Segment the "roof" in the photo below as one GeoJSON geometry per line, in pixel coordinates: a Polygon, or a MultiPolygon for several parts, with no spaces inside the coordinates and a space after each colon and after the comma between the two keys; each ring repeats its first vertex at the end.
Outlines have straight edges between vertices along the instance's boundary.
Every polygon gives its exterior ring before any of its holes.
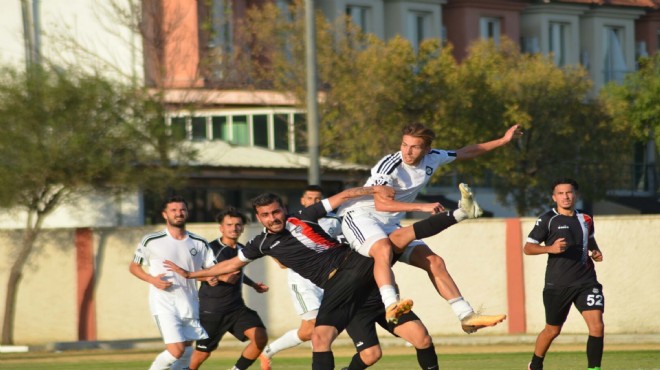
{"type": "Polygon", "coordinates": [[[635,7],[652,8],[656,8],[660,7],[660,1],[656,0],[558,0],[558,2],[567,3],[585,4],[602,5],[620,6],[635,7]]]}
{"type": "MultiPolygon", "coordinates": [[[[224,167],[241,168],[269,168],[292,169],[304,169],[309,168],[309,158],[305,155],[279,150],[270,150],[265,148],[233,145],[224,141],[199,141],[190,143],[191,147],[198,152],[197,159],[190,165],[197,166],[224,167]]],[[[368,171],[371,167],[363,165],[347,163],[322,157],[320,161],[321,167],[328,170],[347,171],[368,171]]]]}

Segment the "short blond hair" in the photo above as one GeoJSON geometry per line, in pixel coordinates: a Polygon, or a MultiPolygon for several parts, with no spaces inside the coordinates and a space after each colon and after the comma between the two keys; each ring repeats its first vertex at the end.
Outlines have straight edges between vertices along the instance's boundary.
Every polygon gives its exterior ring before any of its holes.
{"type": "Polygon", "coordinates": [[[414,137],[423,139],[425,146],[429,147],[436,136],[432,130],[425,126],[420,123],[410,123],[405,126],[402,130],[402,135],[406,135],[414,137]]]}

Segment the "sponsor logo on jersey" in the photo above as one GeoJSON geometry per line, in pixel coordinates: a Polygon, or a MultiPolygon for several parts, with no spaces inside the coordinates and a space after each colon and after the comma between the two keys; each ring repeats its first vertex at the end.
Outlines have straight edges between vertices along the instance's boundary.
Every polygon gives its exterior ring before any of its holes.
{"type": "Polygon", "coordinates": [[[569,229],[569,226],[567,225],[562,225],[557,227],[559,228],[557,229],[569,229]]]}
{"type": "Polygon", "coordinates": [[[595,293],[599,293],[599,289],[597,288],[593,288],[592,292],[595,293]]]}
{"type": "Polygon", "coordinates": [[[277,241],[271,245],[270,249],[272,249],[279,244],[280,244],[280,241],[277,241]]]}
{"type": "Polygon", "coordinates": [[[198,252],[197,249],[193,248],[190,249],[190,253],[192,256],[196,256],[198,252]]]}
{"type": "Polygon", "coordinates": [[[356,347],[359,347],[363,345],[364,343],[362,341],[358,341],[360,342],[356,343],[356,347]]]}
{"type": "Polygon", "coordinates": [[[433,172],[433,168],[429,166],[426,166],[426,175],[431,176],[433,172]]]}
{"type": "Polygon", "coordinates": [[[302,230],[302,226],[298,226],[292,231],[295,233],[300,233],[302,230]]]}

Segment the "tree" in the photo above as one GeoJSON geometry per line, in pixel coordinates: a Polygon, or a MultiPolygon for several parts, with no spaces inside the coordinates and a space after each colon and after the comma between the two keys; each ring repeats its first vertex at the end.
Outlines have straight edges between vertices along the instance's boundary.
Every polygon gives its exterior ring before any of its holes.
{"type": "Polygon", "coordinates": [[[483,179],[485,173],[490,175],[499,200],[505,204],[513,205],[520,215],[526,215],[548,206],[549,183],[557,177],[575,177],[581,184],[581,192],[585,200],[594,201],[603,197],[609,187],[620,174],[620,169],[611,165],[625,158],[631,138],[627,126],[613,123],[600,101],[589,97],[592,85],[585,70],[578,66],[557,67],[547,55],[519,53],[517,44],[505,39],[497,46],[487,40],[473,44],[468,56],[459,67],[459,86],[449,103],[450,109],[444,119],[450,119],[439,132],[440,137],[448,142],[453,138],[460,138],[462,144],[497,137],[511,124],[520,123],[524,130],[524,135],[518,142],[474,161],[459,165],[459,173],[483,179]]]}
{"type": "Polygon", "coordinates": [[[0,78],[0,124],[3,133],[0,137],[0,157],[4,163],[0,167],[0,207],[24,212],[27,217],[22,239],[11,267],[7,287],[2,336],[2,344],[13,344],[13,327],[17,293],[24,266],[42,229],[43,222],[54,210],[77,195],[92,191],[119,192],[140,187],[147,187],[152,190],[162,189],[177,176],[177,169],[171,166],[172,161],[183,165],[194,154],[176,143],[166,130],[162,105],[144,91],[131,89],[94,74],[77,73],[71,70],[59,71],[43,69],[35,66],[26,73],[7,68],[3,69],[0,78]]]}
{"type": "MultiPolygon", "coordinates": [[[[655,158],[660,150],[660,107],[658,103],[660,99],[660,52],[650,57],[641,58],[639,70],[626,76],[622,84],[612,83],[605,86],[601,92],[601,98],[613,120],[618,125],[630,128],[630,132],[640,146],[650,145],[655,151],[655,158]]],[[[641,169],[639,179],[649,179],[650,190],[657,192],[659,186],[656,169],[652,167],[655,163],[648,163],[650,168],[641,169]]],[[[653,160],[643,155],[644,161],[653,160]]]]}
{"type": "MultiPolygon", "coordinates": [[[[474,161],[441,168],[440,171],[457,171],[462,180],[481,182],[490,180],[501,202],[514,206],[521,216],[546,206],[549,182],[556,177],[571,176],[581,180],[583,196],[591,202],[604,196],[607,188],[619,175],[619,169],[610,165],[625,157],[631,137],[627,124],[614,123],[600,101],[589,97],[591,83],[586,72],[578,66],[557,67],[548,56],[520,53],[516,44],[504,38],[500,45],[485,41],[474,43],[466,59],[460,65],[453,59],[450,45],[442,47],[437,40],[427,40],[416,51],[407,40],[398,36],[386,41],[362,33],[345,18],[332,24],[320,15],[317,19],[317,55],[320,85],[323,89],[320,105],[322,155],[368,164],[398,147],[399,131],[404,122],[418,121],[433,128],[438,136],[436,146],[453,148],[498,137],[511,125],[519,122],[525,130],[525,136],[517,143],[474,161]]],[[[254,8],[246,21],[246,35],[252,35],[250,46],[269,63],[257,63],[253,80],[270,80],[275,89],[293,92],[301,102],[305,102],[303,29],[300,3],[294,3],[287,18],[280,17],[275,7],[254,8]]]]}

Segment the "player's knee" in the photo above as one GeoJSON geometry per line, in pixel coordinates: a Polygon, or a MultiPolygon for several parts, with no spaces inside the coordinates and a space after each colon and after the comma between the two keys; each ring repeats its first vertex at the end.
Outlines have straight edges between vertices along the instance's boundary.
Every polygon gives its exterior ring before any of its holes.
{"type": "Polygon", "coordinates": [[[305,342],[311,340],[313,331],[313,326],[309,326],[311,327],[301,327],[298,331],[298,336],[300,340],[305,342]]]}
{"type": "Polygon", "coordinates": [[[411,343],[415,348],[419,349],[423,349],[428,348],[433,345],[432,339],[430,335],[426,334],[411,342],[411,343]]]}
{"type": "Polygon", "coordinates": [[[544,329],[545,333],[553,338],[556,338],[561,332],[561,326],[547,325],[546,326],[544,329]]]}
{"type": "Polygon", "coordinates": [[[432,254],[427,257],[431,271],[438,271],[445,272],[447,271],[444,259],[438,255],[432,254]]]}
{"type": "Polygon", "coordinates": [[[601,320],[600,322],[591,323],[589,326],[589,334],[592,336],[602,337],[604,333],[604,324],[601,320]]]}
{"type": "Polygon", "coordinates": [[[360,352],[360,357],[364,364],[368,366],[372,366],[374,364],[379,361],[382,356],[382,351],[380,347],[378,346],[374,346],[369,348],[368,348],[360,352]]]}
{"type": "Polygon", "coordinates": [[[256,328],[254,334],[253,343],[260,349],[264,349],[268,341],[268,337],[267,332],[265,328],[256,328]]]}
{"type": "Polygon", "coordinates": [[[388,257],[392,255],[392,246],[388,239],[382,239],[372,244],[369,253],[373,258],[382,257],[388,257]]]}

